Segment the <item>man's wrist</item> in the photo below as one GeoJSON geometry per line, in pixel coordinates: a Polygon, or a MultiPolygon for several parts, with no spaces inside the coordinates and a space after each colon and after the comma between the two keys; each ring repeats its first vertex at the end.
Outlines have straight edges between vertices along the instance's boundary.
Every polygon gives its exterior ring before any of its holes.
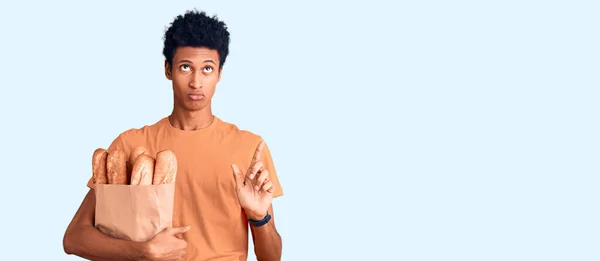
{"type": "Polygon", "coordinates": [[[256,220],[260,220],[264,219],[267,215],[267,214],[266,210],[264,213],[255,213],[248,211],[246,211],[246,215],[249,219],[256,220]]]}
{"type": "Polygon", "coordinates": [[[139,260],[147,260],[148,258],[149,248],[147,242],[133,242],[133,248],[135,252],[135,258],[137,258],[139,260]]]}
{"type": "Polygon", "coordinates": [[[259,218],[249,218],[248,221],[253,227],[261,227],[269,223],[271,219],[271,217],[267,211],[266,215],[262,218],[258,219],[259,218]]]}

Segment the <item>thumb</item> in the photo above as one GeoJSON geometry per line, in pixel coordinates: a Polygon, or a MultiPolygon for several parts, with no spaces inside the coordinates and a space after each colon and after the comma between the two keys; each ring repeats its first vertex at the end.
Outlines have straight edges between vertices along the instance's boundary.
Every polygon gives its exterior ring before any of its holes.
{"type": "Polygon", "coordinates": [[[189,230],[190,226],[182,226],[180,227],[170,228],[167,232],[168,234],[173,235],[181,234],[187,232],[189,230]]]}
{"type": "Polygon", "coordinates": [[[244,177],[243,176],[242,172],[236,164],[232,164],[231,166],[233,171],[233,173],[236,183],[236,187],[240,187],[243,186],[244,177]]]}

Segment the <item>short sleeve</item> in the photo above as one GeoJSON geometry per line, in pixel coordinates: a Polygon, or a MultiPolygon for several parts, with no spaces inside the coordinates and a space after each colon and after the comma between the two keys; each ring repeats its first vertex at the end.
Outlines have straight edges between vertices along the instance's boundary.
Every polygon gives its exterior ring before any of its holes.
{"type": "MultiPolygon", "coordinates": [[[[108,148],[107,151],[112,151],[116,149],[121,150],[125,149],[124,148],[124,147],[121,135],[120,135],[115,138],[108,148]]],[[[92,189],[94,188],[93,183],[93,172],[92,175],[88,181],[87,186],[88,187],[92,189]]],[[[91,165],[90,168],[91,170],[91,165]]]]}
{"type": "Polygon", "coordinates": [[[265,143],[261,156],[261,160],[263,163],[265,168],[268,170],[269,174],[269,179],[273,184],[274,188],[273,193],[273,198],[278,197],[283,195],[283,190],[281,185],[279,181],[278,175],[276,171],[270,150],[267,144],[265,143]]]}

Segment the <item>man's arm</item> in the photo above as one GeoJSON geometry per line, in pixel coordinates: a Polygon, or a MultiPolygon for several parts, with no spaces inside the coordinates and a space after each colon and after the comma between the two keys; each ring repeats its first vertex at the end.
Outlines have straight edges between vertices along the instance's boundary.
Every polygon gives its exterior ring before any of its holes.
{"type": "Polygon", "coordinates": [[[63,239],[63,244],[64,250],[68,255],[73,255],[92,260],[103,260],[107,261],[114,260],[142,260],[144,256],[145,247],[143,243],[117,239],[111,237],[101,232],[94,226],[95,210],[96,201],[94,191],[90,189],[67,229],[63,239]]]}
{"type": "MultiPolygon", "coordinates": [[[[282,241],[280,236],[276,229],[272,204],[269,208],[268,212],[271,216],[271,220],[266,224],[257,228],[252,225],[250,225],[253,241],[255,254],[258,261],[270,261],[281,260],[282,250],[282,241]]],[[[264,217],[249,217],[255,219],[261,219],[264,217]]]]}

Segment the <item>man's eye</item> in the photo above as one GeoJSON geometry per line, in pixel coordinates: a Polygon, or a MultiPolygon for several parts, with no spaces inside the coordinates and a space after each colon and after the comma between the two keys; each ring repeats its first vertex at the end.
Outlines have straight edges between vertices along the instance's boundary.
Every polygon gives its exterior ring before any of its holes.
{"type": "Polygon", "coordinates": [[[188,65],[181,65],[181,67],[180,68],[184,71],[189,71],[190,70],[190,66],[188,65]]]}
{"type": "Polygon", "coordinates": [[[204,71],[208,73],[212,72],[213,68],[212,70],[212,67],[208,66],[204,68],[204,71]]]}

